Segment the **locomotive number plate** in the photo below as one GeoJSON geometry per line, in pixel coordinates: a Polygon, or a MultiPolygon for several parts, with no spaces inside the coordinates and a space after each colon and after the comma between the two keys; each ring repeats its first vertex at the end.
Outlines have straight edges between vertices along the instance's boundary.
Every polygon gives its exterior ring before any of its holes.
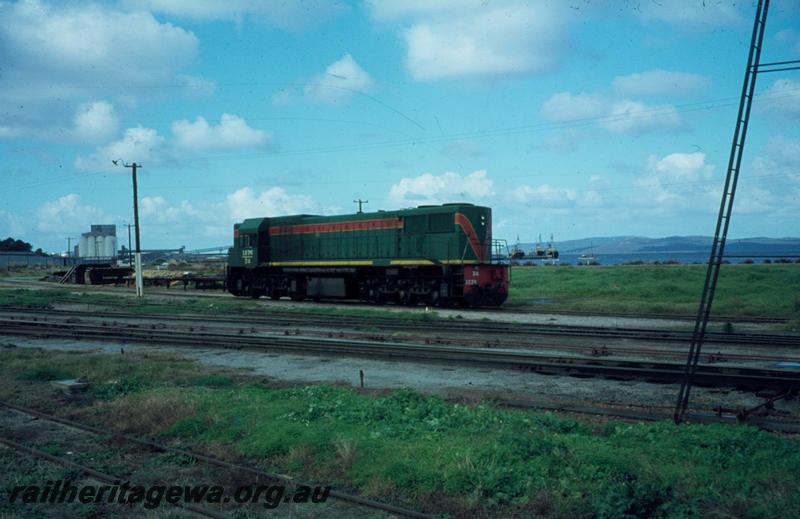
{"type": "Polygon", "coordinates": [[[254,252],[252,248],[244,248],[246,249],[242,249],[242,258],[245,263],[252,263],[254,258],[254,252]]]}

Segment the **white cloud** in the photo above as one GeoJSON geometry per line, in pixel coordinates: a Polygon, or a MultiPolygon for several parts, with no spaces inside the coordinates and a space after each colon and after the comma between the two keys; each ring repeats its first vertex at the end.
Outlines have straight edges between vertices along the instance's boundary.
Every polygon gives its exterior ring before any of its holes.
{"type": "Polygon", "coordinates": [[[25,134],[25,132],[23,128],[16,126],[0,126],[0,138],[14,138],[19,137],[25,134]]]}
{"type": "Polygon", "coordinates": [[[105,101],[96,101],[91,103],[87,103],[80,106],[75,116],[75,135],[78,139],[90,142],[93,142],[109,138],[116,132],[119,122],[112,104],[105,101]]]}
{"type": "Polygon", "coordinates": [[[776,197],[767,189],[753,185],[746,181],[740,184],[734,206],[734,213],[750,214],[763,213],[767,213],[775,209],[776,197]]]}
{"type": "Polygon", "coordinates": [[[620,101],[612,105],[609,114],[602,120],[602,126],[612,131],[622,133],[655,131],[660,130],[678,128],[681,123],[681,119],[676,109],[671,105],[649,105],[636,101],[620,101]]]}
{"type": "Polygon", "coordinates": [[[584,119],[595,119],[598,124],[611,131],[622,133],[651,131],[677,128],[681,123],[681,119],[676,109],[671,105],[648,105],[639,101],[625,100],[613,102],[601,95],[584,93],[574,95],[568,92],[562,92],[553,95],[542,105],[541,112],[542,116],[553,122],[579,122],[584,119]]]}
{"type": "Polygon", "coordinates": [[[79,195],[73,193],[61,197],[54,201],[44,203],[36,210],[37,224],[37,230],[47,233],[63,233],[65,229],[88,229],[91,224],[105,223],[113,219],[106,212],[99,208],[83,203],[79,195]]]}
{"type": "Polygon", "coordinates": [[[143,197],[139,203],[139,209],[140,215],[145,222],[151,222],[192,225],[196,223],[210,223],[218,220],[218,215],[212,210],[205,210],[197,208],[187,200],[183,200],[176,206],[170,206],[166,199],[160,196],[153,197],[143,197]]]}
{"type": "Polygon", "coordinates": [[[493,194],[493,183],[485,170],[479,170],[463,177],[457,173],[449,172],[436,176],[428,173],[412,178],[404,178],[390,188],[389,200],[393,205],[404,206],[423,204],[435,204],[452,202],[476,200],[488,197],[493,194]]]}
{"type": "Polygon", "coordinates": [[[197,117],[194,122],[183,120],[173,122],[172,127],[173,139],[169,141],[162,136],[154,129],[140,126],[126,129],[122,138],[99,148],[89,156],[78,156],[75,162],[76,169],[83,170],[111,171],[116,169],[110,161],[120,158],[127,162],[158,164],[170,161],[177,162],[188,153],[195,153],[210,150],[231,150],[261,147],[269,144],[271,132],[251,128],[245,120],[235,115],[223,114],[218,125],[212,126],[202,117],[197,117]]]}
{"type": "Polygon", "coordinates": [[[579,149],[579,143],[585,140],[585,136],[582,132],[578,132],[573,130],[568,130],[559,133],[538,138],[531,143],[531,148],[537,150],[545,150],[561,154],[573,153],[579,149]]]}
{"type": "Polygon", "coordinates": [[[287,89],[283,89],[274,94],[271,99],[271,102],[274,107],[284,107],[291,106],[294,102],[293,96],[291,91],[287,89]]]}
{"type": "Polygon", "coordinates": [[[347,101],[357,92],[368,92],[373,86],[374,82],[367,72],[362,69],[349,53],[345,53],[342,58],[329,65],[324,72],[311,80],[310,84],[304,87],[304,92],[307,97],[316,101],[330,104],[334,104],[347,101]]]}
{"type": "Polygon", "coordinates": [[[143,9],[178,17],[205,21],[220,20],[240,23],[249,17],[282,27],[294,29],[321,22],[347,9],[346,4],[333,0],[155,0],[126,0],[124,4],[137,9],[143,9]]]}
{"type": "Polygon", "coordinates": [[[164,147],[165,139],[154,129],[139,126],[132,128],[128,128],[121,139],[100,148],[94,153],[88,157],[79,156],[76,160],[75,167],[80,170],[87,170],[108,171],[114,168],[111,161],[120,158],[127,162],[147,163],[160,162],[165,158],[160,154],[164,147]]]}
{"type": "Polygon", "coordinates": [[[26,233],[28,229],[28,221],[16,214],[4,210],[0,210],[0,239],[7,237],[14,237],[18,239],[26,233]]]}
{"type": "Polygon", "coordinates": [[[617,76],[612,83],[614,89],[620,94],[632,96],[665,95],[684,95],[696,93],[709,88],[711,84],[710,80],[702,75],[658,69],[622,76],[617,76]]]}
{"type": "Polygon", "coordinates": [[[388,2],[370,1],[367,6],[375,19],[390,22],[402,21],[406,18],[412,18],[410,26],[403,24],[402,35],[407,47],[406,67],[414,80],[423,81],[469,77],[487,77],[526,73],[537,73],[549,70],[558,64],[567,45],[566,31],[568,18],[565,14],[566,4],[538,1],[529,2],[507,1],[501,2],[455,1],[433,2],[388,2]]]}
{"type": "Polygon", "coordinates": [[[602,203],[602,198],[598,192],[593,190],[580,191],[570,188],[552,186],[546,183],[536,187],[532,187],[528,185],[523,185],[508,193],[509,198],[523,204],[549,208],[558,207],[595,206],[602,203]]]}
{"type": "Polygon", "coordinates": [[[233,222],[229,217],[226,204],[221,202],[202,202],[198,204],[185,200],[173,205],[163,196],[145,197],[139,201],[139,211],[141,224],[146,233],[151,237],[158,236],[161,242],[174,246],[178,244],[186,244],[187,238],[190,246],[197,243],[196,240],[201,237],[213,239],[216,245],[223,245],[228,243],[233,222]],[[150,230],[153,226],[156,230],[150,230]]]}
{"type": "Polygon", "coordinates": [[[225,113],[221,116],[219,125],[210,126],[205,118],[198,116],[193,123],[186,120],[175,121],[172,125],[172,131],[175,137],[175,144],[179,147],[189,150],[237,149],[259,147],[268,144],[271,134],[267,132],[249,127],[246,121],[238,116],[225,113]]]}
{"type": "Polygon", "coordinates": [[[170,24],[161,24],[147,12],[124,13],[91,5],[56,7],[34,0],[28,0],[14,4],[1,6],[0,17],[7,59],[13,60],[10,65],[23,68],[22,73],[34,73],[39,79],[83,86],[90,84],[92,79],[115,84],[151,84],[155,81],[170,78],[176,66],[187,64],[197,53],[198,41],[193,34],[170,24]],[[137,66],[120,66],[126,63],[135,63],[137,66]]]}
{"type": "Polygon", "coordinates": [[[740,185],[737,190],[735,211],[768,213],[771,222],[791,222],[796,220],[796,216],[800,210],[800,139],[787,137],[782,135],[773,135],[759,155],[755,157],[749,167],[745,169],[740,177],[740,185]]]}
{"type": "Polygon", "coordinates": [[[379,20],[386,21],[393,21],[407,17],[423,16],[428,15],[444,15],[460,10],[473,10],[480,7],[485,4],[485,0],[440,0],[433,2],[426,0],[412,0],[396,1],[374,0],[366,0],[365,3],[373,17],[379,20]]]}
{"type": "Polygon", "coordinates": [[[215,82],[202,77],[186,74],[176,74],[176,80],[183,85],[187,96],[191,98],[203,98],[211,96],[216,90],[217,86],[215,82]]]}
{"type": "Polygon", "coordinates": [[[580,93],[574,95],[568,92],[560,92],[550,97],[543,105],[541,111],[542,115],[549,120],[557,122],[572,121],[588,118],[593,118],[601,116],[605,114],[608,108],[608,101],[602,96],[594,94],[580,93]]]}
{"type": "Polygon", "coordinates": [[[657,159],[654,155],[648,158],[648,170],[661,178],[665,178],[671,181],[694,181],[704,179],[709,179],[713,175],[714,167],[706,163],[706,157],[704,153],[700,152],[694,152],[690,153],[673,153],[668,155],[661,159],[657,159]]]}
{"type": "Polygon", "coordinates": [[[800,115],[800,81],[796,81],[791,79],[778,79],[760,95],[754,99],[754,107],[762,112],[767,112],[786,117],[795,118],[800,115]]]}
{"type": "Polygon", "coordinates": [[[784,29],[775,34],[775,38],[778,43],[789,48],[790,52],[795,55],[800,55],[800,33],[791,29],[784,29]]]}
{"type": "Polygon", "coordinates": [[[291,195],[282,188],[276,186],[257,194],[251,187],[244,187],[228,195],[226,199],[228,211],[232,220],[237,222],[249,218],[268,216],[278,216],[314,212],[319,207],[309,195],[291,195]]]}
{"type": "Polygon", "coordinates": [[[800,175],[800,139],[794,139],[788,138],[782,135],[775,135],[770,138],[765,149],[766,155],[770,157],[775,161],[784,166],[793,167],[798,175],[800,175]]]}
{"type": "Polygon", "coordinates": [[[226,195],[225,200],[195,203],[186,200],[173,204],[162,196],[146,197],[142,198],[139,205],[141,218],[144,226],[159,225],[159,235],[169,235],[184,240],[189,236],[203,236],[215,240],[217,245],[228,243],[233,224],[248,218],[297,214],[337,214],[341,212],[341,207],[322,207],[311,196],[288,194],[285,189],[276,186],[258,193],[250,187],[244,187],[226,195]]]}
{"type": "Polygon", "coordinates": [[[52,128],[68,128],[73,121],[74,111],[77,104],[91,102],[100,96],[108,98],[123,93],[137,96],[142,92],[152,93],[152,87],[174,83],[176,72],[193,60],[197,53],[198,40],[192,33],[171,24],[158,22],[151,14],[144,12],[121,12],[111,7],[88,4],[64,3],[51,4],[40,0],[24,0],[14,3],[0,3],[0,39],[2,43],[3,73],[0,77],[0,126],[10,126],[3,120],[7,118],[26,135],[56,134],[52,128]]]}
{"type": "Polygon", "coordinates": [[[721,193],[717,192],[718,186],[703,182],[713,178],[714,166],[707,163],[705,154],[701,152],[691,153],[672,153],[660,159],[650,155],[643,175],[636,183],[648,196],[638,199],[639,205],[648,206],[652,205],[651,209],[662,212],[668,212],[685,209],[698,210],[706,212],[716,210],[714,202],[718,203],[721,193]]]}

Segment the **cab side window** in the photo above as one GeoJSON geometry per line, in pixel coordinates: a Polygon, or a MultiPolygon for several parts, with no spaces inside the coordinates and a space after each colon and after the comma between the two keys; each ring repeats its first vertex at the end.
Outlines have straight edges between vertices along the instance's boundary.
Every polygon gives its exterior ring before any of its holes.
{"type": "Polygon", "coordinates": [[[433,214],[429,216],[429,232],[452,232],[454,228],[454,213],[441,213],[439,214],[433,214]]]}

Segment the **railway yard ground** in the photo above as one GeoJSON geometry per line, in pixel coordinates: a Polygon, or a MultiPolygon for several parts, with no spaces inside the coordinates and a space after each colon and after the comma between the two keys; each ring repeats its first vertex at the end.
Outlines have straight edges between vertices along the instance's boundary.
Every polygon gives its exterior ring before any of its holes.
{"type": "MultiPolygon", "coordinates": [[[[12,273],[0,279],[0,437],[11,442],[0,448],[2,489],[49,480],[101,477],[13,447],[23,446],[143,485],[171,482],[210,482],[227,486],[253,482],[253,473],[332,487],[339,495],[323,505],[287,503],[269,512],[279,517],[427,515],[437,517],[668,517],[673,516],[800,517],[800,336],[798,332],[800,265],[733,265],[721,269],[717,309],[692,395],[688,423],[677,427],[670,421],[704,267],[671,265],[588,268],[542,267],[513,269],[509,305],[497,311],[242,300],[217,292],[151,289],[140,303],[129,288],[72,286],[38,281],[39,273],[12,273]],[[192,452],[161,450],[124,441],[120,434],[192,452]],[[57,385],[62,380],[80,380],[77,391],[57,385]],[[220,470],[219,460],[246,466],[220,470]]],[[[102,504],[69,508],[29,503],[23,516],[142,514],[142,508],[102,504]]],[[[264,504],[223,505],[207,510],[144,510],[150,514],[256,516],[264,511],[264,504]]],[[[0,514],[20,514],[21,508],[0,495],[0,514]]]]}

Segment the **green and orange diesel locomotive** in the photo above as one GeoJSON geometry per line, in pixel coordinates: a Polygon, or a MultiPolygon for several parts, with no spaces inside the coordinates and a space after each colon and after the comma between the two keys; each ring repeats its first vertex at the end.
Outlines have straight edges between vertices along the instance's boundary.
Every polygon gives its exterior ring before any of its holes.
{"type": "Polygon", "coordinates": [[[228,254],[227,281],[228,291],[237,296],[303,299],[356,299],[378,304],[389,302],[404,304],[494,306],[502,304],[507,299],[509,274],[507,265],[492,263],[491,209],[466,203],[456,203],[437,206],[422,206],[412,209],[333,216],[298,215],[269,218],[253,218],[234,225],[234,243],[228,254]]]}

